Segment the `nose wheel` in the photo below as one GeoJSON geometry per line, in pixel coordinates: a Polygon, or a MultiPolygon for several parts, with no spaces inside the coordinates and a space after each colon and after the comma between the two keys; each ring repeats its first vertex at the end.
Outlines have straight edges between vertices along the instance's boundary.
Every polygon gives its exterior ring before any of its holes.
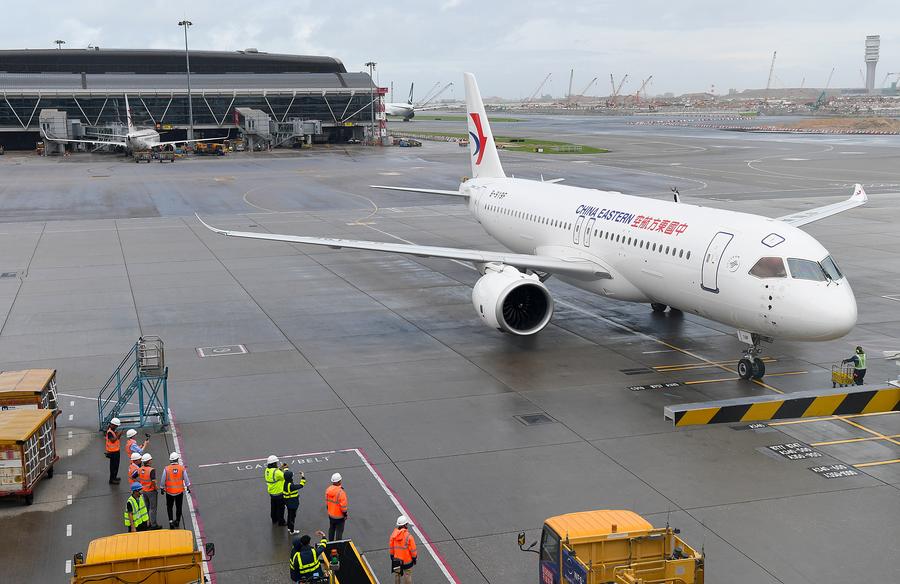
{"type": "Polygon", "coordinates": [[[739,360],[737,369],[740,378],[746,380],[758,380],[764,377],[766,370],[765,363],[759,356],[763,337],[753,332],[750,336],[751,346],[747,348],[742,358],[739,360]]]}

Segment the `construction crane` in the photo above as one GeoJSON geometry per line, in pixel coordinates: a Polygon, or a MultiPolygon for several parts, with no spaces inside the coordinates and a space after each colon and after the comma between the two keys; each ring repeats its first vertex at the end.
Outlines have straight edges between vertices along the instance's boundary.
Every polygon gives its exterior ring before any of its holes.
{"type": "Polygon", "coordinates": [[[826,95],[831,83],[833,75],[835,71],[836,67],[833,67],[828,76],[825,86],[823,90],[812,107],[812,111],[818,111],[826,102],[826,95]]]}
{"type": "Polygon", "coordinates": [[[578,95],[582,96],[586,96],[590,88],[595,84],[598,79],[598,77],[594,77],[579,93],[578,95]]]}
{"type": "Polygon", "coordinates": [[[567,99],[569,101],[571,101],[572,97],[572,88],[574,76],[574,69],[570,69],[570,76],[568,88],[567,99]]]}
{"type": "Polygon", "coordinates": [[[614,107],[617,103],[617,99],[620,92],[624,84],[628,77],[628,73],[624,75],[618,85],[616,85],[613,74],[611,72],[610,76],[611,88],[612,92],[611,97],[611,102],[614,107]]]}
{"type": "Polygon", "coordinates": [[[636,104],[640,102],[640,95],[645,89],[653,78],[653,75],[650,76],[644,80],[639,88],[635,94],[635,102],[636,104]]]}
{"type": "Polygon", "coordinates": [[[540,92],[548,81],[550,80],[552,73],[548,73],[541,83],[539,84],[537,88],[529,98],[522,102],[524,106],[531,103],[534,99],[540,92]]]}
{"type": "Polygon", "coordinates": [[[438,91],[426,100],[416,105],[417,109],[423,107],[434,101],[454,85],[453,82],[450,82],[445,85],[438,91]]]}
{"type": "Polygon", "coordinates": [[[765,101],[767,102],[769,98],[769,94],[773,80],[775,63],[777,54],[777,51],[773,51],[773,54],[768,77],[765,94],[765,101]]]}
{"type": "Polygon", "coordinates": [[[431,94],[435,91],[440,87],[440,81],[437,81],[422,97],[422,102],[426,102],[432,100],[431,94]]]}

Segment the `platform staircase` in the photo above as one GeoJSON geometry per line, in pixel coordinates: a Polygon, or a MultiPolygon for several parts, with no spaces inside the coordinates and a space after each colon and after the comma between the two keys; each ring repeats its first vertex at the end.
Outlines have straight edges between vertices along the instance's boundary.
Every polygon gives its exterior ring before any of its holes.
{"type": "Polygon", "coordinates": [[[117,417],[121,420],[120,429],[154,427],[165,429],[169,422],[168,395],[168,369],[165,364],[164,346],[162,340],[155,336],[142,336],[132,347],[100,391],[98,399],[99,432],[105,430],[112,418],[117,417]]]}

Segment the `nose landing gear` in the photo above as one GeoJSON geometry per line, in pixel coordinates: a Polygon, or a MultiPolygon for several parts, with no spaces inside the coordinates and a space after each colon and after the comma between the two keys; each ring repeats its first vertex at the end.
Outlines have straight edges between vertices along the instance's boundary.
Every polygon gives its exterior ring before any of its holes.
{"type": "Polygon", "coordinates": [[[755,333],[749,333],[745,331],[738,331],[738,336],[741,341],[746,342],[751,345],[745,351],[743,357],[739,360],[737,369],[740,378],[746,380],[754,379],[758,380],[764,377],[766,370],[765,364],[762,359],[758,356],[761,351],[761,343],[765,340],[770,342],[772,340],[755,333]]]}

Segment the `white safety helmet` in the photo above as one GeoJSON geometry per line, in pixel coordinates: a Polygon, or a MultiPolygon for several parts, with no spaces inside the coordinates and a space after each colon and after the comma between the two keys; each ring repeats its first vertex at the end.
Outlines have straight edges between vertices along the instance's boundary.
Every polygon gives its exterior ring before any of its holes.
{"type": "Polygon", "coordinates": [[[128,438],[132,438],[137,435],[137,431],[134,429],[129,429],[128,431],[127,429],[126,436],[128,438]]]}
{"type": "Polygon", "coordinates": [[[399,516],[396,522],[396,526],[399,527],[405,526],[409,524],[409,520],[408,519],[405,515],[400,515],[402,516],[399,516]]]}
{"type": "Polygon", "coordinates": [[[130,456],[131,461],[140,461],[142,457],[140,453],[137,452],[133,452],[130,456]]]}
{"type": "Polygon", "coordinates": [[[341,474],[336,472],[331,477],[331,483],[335,484],[338,483],[342,482],[342,476],[341,474]]]}
{"type": "Polygon", "coordinates": [[[146,462],[151,461],[153,457],[150,453],[144,453],[141,457],[141,462],[146,462]]]}
{"type": "Polygon", "coordinates": [[[180,457],[177,452],[172,452],[169,457],[170,462],[174,462],[179,461],[180,457]]]}
{"type": "Polygon", "coordinates": [[[110,420],[110,425],[119,426],[121,423],[120,419],[116,417],[115,417],[110,420]]]}
{"type": "Polygon", "coordinates": [[[269,455],[267,459],[267,464],[274,464],[279,462],[279,458],[275,455],[269,455]]]}

